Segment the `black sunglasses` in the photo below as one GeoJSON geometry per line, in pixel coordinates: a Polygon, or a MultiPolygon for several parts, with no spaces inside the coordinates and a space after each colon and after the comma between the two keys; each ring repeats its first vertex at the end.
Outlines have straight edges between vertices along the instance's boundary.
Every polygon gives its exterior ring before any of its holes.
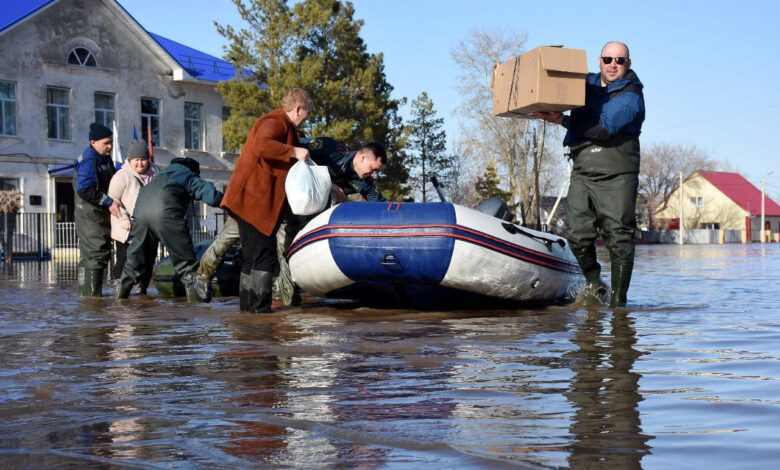
{"type": "Polygon", "coordinates": [[[602,56],[601,59],[604,64],[607,65],[611,63],[613,59],[614,59],[617,65],[624,65],[629,58],[627,57],[606,57],[602,56]]]}

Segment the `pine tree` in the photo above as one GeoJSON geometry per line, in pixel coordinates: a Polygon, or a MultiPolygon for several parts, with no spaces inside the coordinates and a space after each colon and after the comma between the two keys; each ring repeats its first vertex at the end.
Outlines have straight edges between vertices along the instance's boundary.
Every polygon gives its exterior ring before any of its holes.
{"type": "Polygon", "coordinates": [[[412,118],[410,122],[411,132],[409,139],[409,166],[412,177],[415,181],[415,187],[421,194],[423,203],[428,200],[428,195],[433,188],[429,186],[431,177],[446,171],[452,157],[446,154],[446,133],[443,129],[443,118],[437,118],[433,103],[429,98],[426,92],[422,92],[412,103],[412,118]]]}
{"type": "Polygon", "coordinates": [[[381,190],[403,196],[404,181],[408,177],[403,170],[403,148],[406,143],[405,131],[398,114],[399,101],[390,97],[393,88],[386,80],[382,54],[369,54],[359,33],[364,21],[354,19],[354,8],[351,3],[337,0],[304,0],[289,8],[285,0],[253,0],[249,5],[243,0],[232,0],[249,27],[238,31],[229,26],[217,25],[218,31],[230,41],[227,56],[239,70],[251,72],[251,77],[220,83],[218,87],[232,112],[222,129],[228,148],[242,146],[248,131],[258,117],[279,106],[283,94],[290,88],[299,87],[309,92],[315,105],[303,128],[308,136],[326,136],[345,141],[352,149],[373,140],[386,145],[392,163],[378,180],[381,190]]]}
{"type": "Polygon", "coordinates": [[[494,160],[490,160],[485,169],[484,173],[479,177],[477,179],[474,185],[474,188],[482,201],[494,197],[498,197],[502,199],[502,201],[510,203],[511,193],[503,190],[499,187],[500,183],[494,160]]]}

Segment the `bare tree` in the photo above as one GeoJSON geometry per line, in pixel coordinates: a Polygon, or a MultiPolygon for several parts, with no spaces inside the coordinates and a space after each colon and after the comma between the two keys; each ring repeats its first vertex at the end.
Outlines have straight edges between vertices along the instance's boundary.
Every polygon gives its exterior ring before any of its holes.
{"type": "Polygon", "coordinates": [[[693,144],[680,144],[659,143],[651,145],[641,153],[641,171],[639,175],[639,182],[637,211],[640,217],[646,217],[648,225],[653,226],[653,214],[666,208],[669,197],[679,186],[680,174],[681,172],[684,180],[688,178],[697,170],[711,171],[723,166],[718,162],[711,159],[707,152],[693,144]]]}
{"type": "MultiPolygon", "coordinates": [[[[462,151],[461,156],[471,159],[474,165],[483,166],[492,159],[496,162],[500,175],[505,175],[505,183],[514,200],[508,202],[515,207],[521,204],[527,209],[533,208],[535,200],[551,190],[551,183],[558,182],[555,176],[544,176],[548,172],[555,173],[555,168],[563,168],[562,158],[552,158],[554,153],[549,150],[551,140],[557,143],[557,131],[547,130],[547,147],[543,145],[543,126],[540,120],[495,117],[492,113],[492,96],[491,81],[494,65],[521,54],[526,40],[525,34],[508,34],[485,29],[474,31],[451,52],[453,58],[460,68],[458,91],[464,99],[458,109],[461,119],[462,137],[458,144],[462,151]],[[539,178],[538,192],[534,189],[538,174],[539,178]]],[[[536,222],[535,211],[528,211],[528,222],[536,222]]]]}

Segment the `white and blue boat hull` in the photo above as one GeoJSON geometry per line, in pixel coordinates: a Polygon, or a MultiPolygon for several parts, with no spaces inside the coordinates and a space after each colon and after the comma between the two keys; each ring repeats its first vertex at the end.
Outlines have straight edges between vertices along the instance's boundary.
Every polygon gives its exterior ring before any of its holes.
{"type": "Polygon", "coordinates": [[[478,211],[450,203],[348,203],[337,206],[317,216],[298,234],[288,252],[289,265],[294,279],[307,292],[319,296],[356,299],[366,305],[422,308],[441,307],[469,307],[499,303],[553,303],[571,300],[575,287],[581,280],[580,270],[565,240],[557,236],[520,227],[478,211]]]}

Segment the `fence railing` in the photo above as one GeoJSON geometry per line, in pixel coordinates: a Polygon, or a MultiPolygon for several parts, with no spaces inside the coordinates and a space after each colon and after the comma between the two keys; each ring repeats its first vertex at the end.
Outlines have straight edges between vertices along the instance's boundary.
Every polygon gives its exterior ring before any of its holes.
{"type": "MultiPolygon", "coordinates": [[[[0,259],[6,262],[17,260],[54,260],[58,263],[75,264],[79,262],[78,239],[74,222],[57,222],[57,214],[45,213],[0,213],[0,259]]],[[[195,244],[213,239],[222,227],[226,218],[225,213],[217,213],[207,216],[188,216],[191,235],[195,244]]],[[[159,253],[160,257],[167,256],[167,252],[161,245],[159,253]]]]}

